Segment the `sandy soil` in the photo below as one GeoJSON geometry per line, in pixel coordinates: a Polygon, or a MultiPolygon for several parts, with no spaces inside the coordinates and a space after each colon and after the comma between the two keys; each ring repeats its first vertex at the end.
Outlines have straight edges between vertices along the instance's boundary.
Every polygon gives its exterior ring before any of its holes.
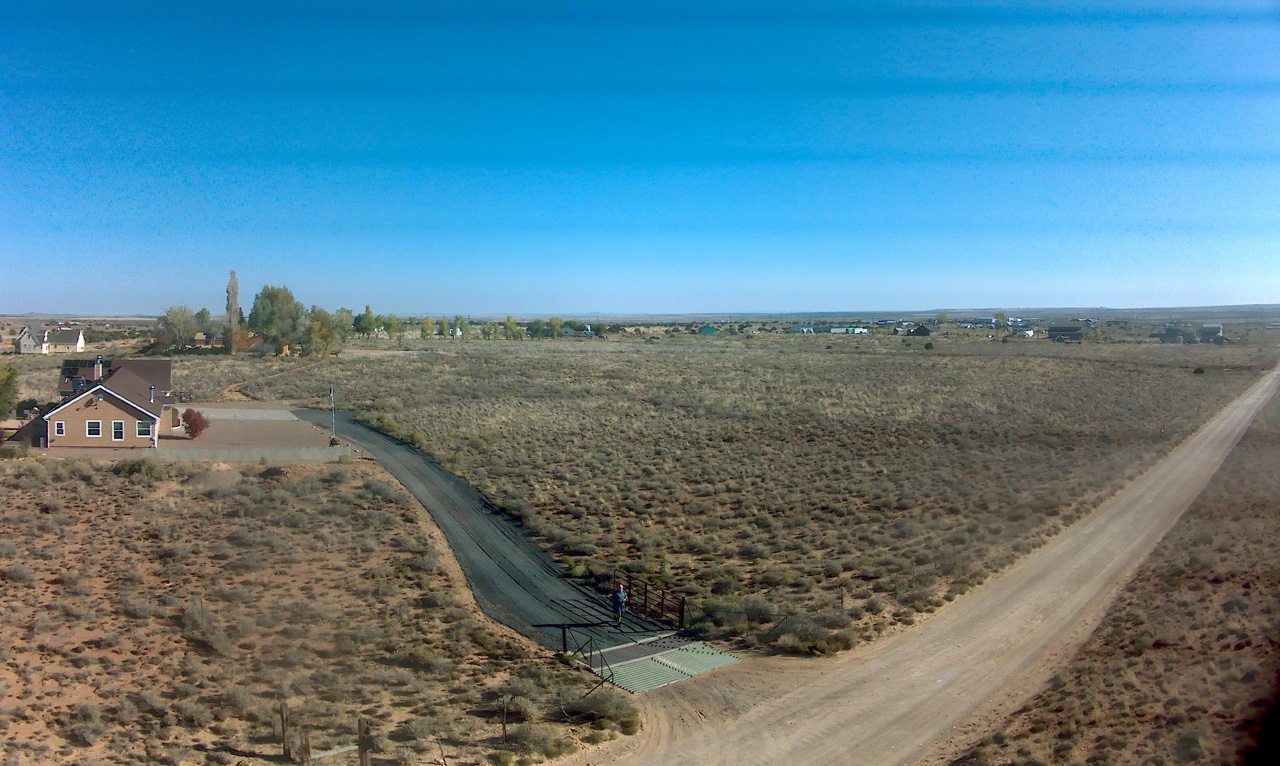
{"type": "Polygon", "coordinates": [[[959,599],[917,627],[853,653],[827,659],[755,658],[647,695],[643,734],[605,751],[589,752],[568,762],[576,764],[858,764],[866,766],[946,761],[1038,691],[1062,663],[1069,659],[1097,625],[1120,587],[1196,498],[1280,382],[1280,370],[1274,370],[1216,416],[1174,452],[1086,518],[965,598],[959,599]]]}

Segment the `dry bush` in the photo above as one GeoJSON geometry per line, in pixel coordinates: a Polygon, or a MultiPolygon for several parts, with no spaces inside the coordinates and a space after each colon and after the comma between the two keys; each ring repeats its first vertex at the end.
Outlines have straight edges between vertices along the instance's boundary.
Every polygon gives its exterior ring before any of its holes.
{"type": "Polygon", "coordinates": [[[1162,541],[1114,603],[1090,639],[1044,691],[970,752],[971,761],[995,764],[1054,763],[1174,764],[1192,762],[1236,764],[1252,745],[1263,713],[1275,704],[1275,682],[1280,676],[1280,648],[1274,638],[1280,630],[1280,435],[1280,397],[1265,409],[1190,510],[1162,541]]]}
{"type": "MultiPolygon", "coordinates": [[[[45,459],[0,464],[5,503],[0,508],[0,566],[6,598],[0,600],[0,684],[8,685],[4,710],[7,740],[39,762],[85,763],[101,756],[139,764],[186,758],[185,748],[229,744],[254,751],[272,740],[277,694],[288,699],[295,721],[307,726],[317,750],[352,742],[357,715],[372,717],[377,732],[391,738],[406,720],[435,727],[454,756],[478,760],[495,747],[498,728],[481,696],[518,680],[528,715],[581,695],[593,685],[584,671],[564,667],[507,631],[480,620],[437,529],[420,521],[426,514],[375,465],[291,466],[281,475],[250,466],[230,494],[200,492],[181,482],[188,474],[206,469],[120,460],[113,466],[45,459]]],[[[585,724],[552,722],[547,743],[572,743],[590,730],[585,724]]]]}

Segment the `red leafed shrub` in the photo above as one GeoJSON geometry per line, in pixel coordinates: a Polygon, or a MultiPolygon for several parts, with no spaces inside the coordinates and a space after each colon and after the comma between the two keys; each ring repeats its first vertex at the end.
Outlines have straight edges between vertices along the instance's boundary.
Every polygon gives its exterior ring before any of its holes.
{"type": "Polygon", "coordinates": [[[199,411],[192,409],[187,409],[182,416],[182,420],[185,432],[190,439],[196,439],[206,430],[210,423],[207,417],[199,411]]]}

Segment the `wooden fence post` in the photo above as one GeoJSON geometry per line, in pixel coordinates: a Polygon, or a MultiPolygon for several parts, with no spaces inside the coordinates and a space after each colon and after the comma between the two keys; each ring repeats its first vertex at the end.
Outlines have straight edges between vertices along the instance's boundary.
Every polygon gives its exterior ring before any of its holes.
{"type": "Polygon", "coordinates": [[[371,731],[371,722],[366,718],[358,718],[358,744],[359,766],[371,766],[371,754],[373,747],[373,739],[371,731]]]}
{"type": "Polygon", "coordinates": [[[279,713],[281,724],[282,754],[286,761],[292,762],[293,758],[293,752],[290,739],[290,728],[289,713],[286,701],[281,698],[279,708],[279,713]]]}

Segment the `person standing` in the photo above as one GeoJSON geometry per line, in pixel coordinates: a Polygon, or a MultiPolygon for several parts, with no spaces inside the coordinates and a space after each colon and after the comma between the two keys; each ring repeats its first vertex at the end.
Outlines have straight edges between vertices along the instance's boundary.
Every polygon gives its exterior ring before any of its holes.
{"type": "Polygon", "coordinates": [[[611,603],[615,619],[618,626],[621,626],[628,596],[621,582],[619,582],[611,596],[611,603]]]}

